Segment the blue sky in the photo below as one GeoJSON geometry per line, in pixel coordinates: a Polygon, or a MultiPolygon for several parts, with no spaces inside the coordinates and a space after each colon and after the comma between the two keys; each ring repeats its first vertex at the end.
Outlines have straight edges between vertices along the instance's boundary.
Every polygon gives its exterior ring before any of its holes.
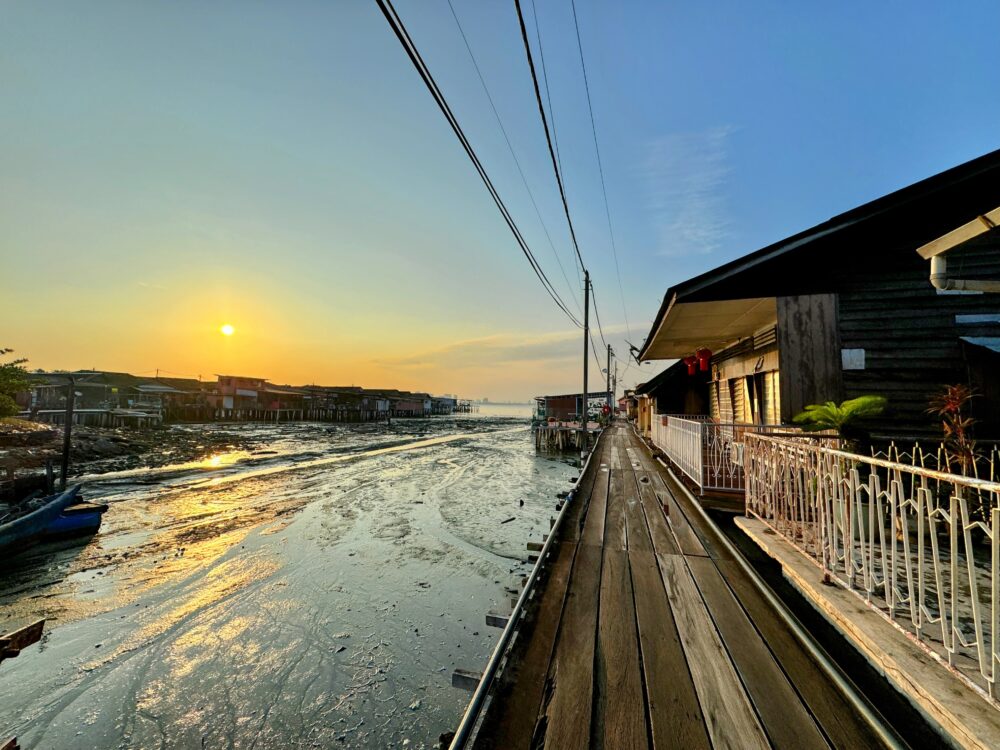
{"type": "MultiPolygon", "coordinates": [[[[482,185],[374,3],[351,2],[7,2],[0,32],[0,252],[6,289],[0,300],[5,340],[38,366],[170,371],[197,375],[237,367],[282,381],[361,382],[505,399],[578,387],[579,339],[536,281],[482,185]],[[238,328],[231,342],[214,335],[224,319],[238,328]]],[[[993,94],[1000,65],[1000,5],[993,3],[579,3],[578,11],[633,343],[640,344],[666,287],[845,210],[1000,146],[1000,103],[993,94]]],[[[453,0],[570,282],[565,281],[491,112],[445,0],[398,0],[396,7],[541,263],[564,297],[580,291],[511,2],[453,0]]],[[[537,7],[561,160],[582,253],[592,272],[608,341],[624,352],[625,316],[615,276],[569,2],[558,0],[537,7]]],[[[633,365],[624,382],[645,379],[633,365]]],[[[531,0],[523,3],[534,38],[531,0]]]]}

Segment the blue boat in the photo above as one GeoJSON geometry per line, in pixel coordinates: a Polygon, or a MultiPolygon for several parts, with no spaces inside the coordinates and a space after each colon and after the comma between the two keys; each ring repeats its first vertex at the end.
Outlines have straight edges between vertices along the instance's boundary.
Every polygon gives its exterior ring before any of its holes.
{"type": "Polygon", "coordinates": [[[8,506],[5,512],[0,512],[0,553],[13,551],[30,545],[44,537],[47,527],[68,507],[77,502],[80,486],[75,486],[61,492],[45,497],[29,499],[12,506],[8,506]]]}
{"type": "Polygon", "coordinates": [[[108,509],[107,504],[97,504],[85,502],[78,502],[64,508],[61,513],[48,523],[43,533],[43,539],[66,538],[94,534],[99,530],[103,515],[108,509]]]}

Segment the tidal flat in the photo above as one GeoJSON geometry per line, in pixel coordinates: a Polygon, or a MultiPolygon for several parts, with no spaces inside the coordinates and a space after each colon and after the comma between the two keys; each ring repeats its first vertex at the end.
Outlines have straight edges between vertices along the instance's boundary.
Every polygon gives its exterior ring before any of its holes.
{"type": "Polygon", "coordinates": [[[24,748],[109,748],[434,747],[440,734],[454,727],[470,695],[450,686],[453,668],[482,669],[499,633],[483,622],[488,609],[504,610],[519,574],[528,571],[526,541],[540,541],[555,510],[556,493],[569,488],[577,469],[568,461],[535,455],[526,415],[493,413],[392,421],[392,426],[306,424],[226,426],[247,449],[216,453],[196,461],[82,476],[85,498],[110,504],[100,534],[88,540],[38,547],[5,562],[0,583],[0,628],[48,617],[44,641],[3,664],[0,682],[0,728],[18,736],[24,748]]]}

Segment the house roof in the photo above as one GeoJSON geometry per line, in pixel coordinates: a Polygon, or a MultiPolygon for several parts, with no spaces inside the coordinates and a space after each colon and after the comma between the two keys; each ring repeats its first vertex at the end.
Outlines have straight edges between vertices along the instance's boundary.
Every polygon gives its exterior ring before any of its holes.
{"type": "MultiPolygon", "coordinates": [[[[534,397],[537,399],[548,399],[571,398],[578,398],[582,395],[579,393],[564,394],[540,396],[534,397]]],[[[591,392],[588,394],[588,398],[606,398],[608,392],[604,391],[598,392],[591,392]]]]}
{"type": "Polygon", "coordinates": [[[681,361],[677,361],[650,379],[650,380],[636,386],[634,392],[636,396],[648,394],[652,393],[661,386],[686,373],[686,365],[681,361]]]}
{"type": "MultiPolygon", "coordinates": [[[[778,296],[835,291],[836,275],[830,271],[868,263],[872,258],[908,248],[910,252],[1000,205],[1000,149],[884,196],[674,286],[667,290],[638,358],[653,359],[680,355],[652,349],[666,317],[681,305],[725,301],[739,301],[726,313],[716,306],[690,310],[692,321],[712,310],[736,336],[728,341],[753,333],[754,315],[764,311],[757,302],[778,296]]],[[[712,344],[702,339],[695,346],[712,344]]],[[[673,350],[682,348],[679,340],[673,350]]]]}

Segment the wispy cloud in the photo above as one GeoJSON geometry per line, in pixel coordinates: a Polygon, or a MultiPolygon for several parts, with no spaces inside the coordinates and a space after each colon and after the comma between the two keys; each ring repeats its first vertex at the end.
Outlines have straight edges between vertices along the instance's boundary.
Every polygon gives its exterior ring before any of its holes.
{"type": "Polygon", "coordinates": [[[160,290],[166,290],[165,286],[159,284],[143,281],[137,281],[137,286],[147,289],[160,290]]]}
{"type": "Polygon", "coordinates": [[[390,367],[407,368],[433,368],[442,367],[454,370],[528,363],[553,363],[579,357],[580,333],[574,330],[528,337],[509,334],[502,334],[462,341],[422,353],[401,357],[376,360],[377,364],[390,367]]]}
{"type": "Polygon", "coordinates": [[[734,129],[728,125],[700,132],[667,134],[651,142],[640,173],[646,185],[649,204],[658,238],[658,253],[667,256],[711,253],[718,249],[728,233],[729,225],[721,189],[729,173],[727,154],[728,139],[734,129]]]}

